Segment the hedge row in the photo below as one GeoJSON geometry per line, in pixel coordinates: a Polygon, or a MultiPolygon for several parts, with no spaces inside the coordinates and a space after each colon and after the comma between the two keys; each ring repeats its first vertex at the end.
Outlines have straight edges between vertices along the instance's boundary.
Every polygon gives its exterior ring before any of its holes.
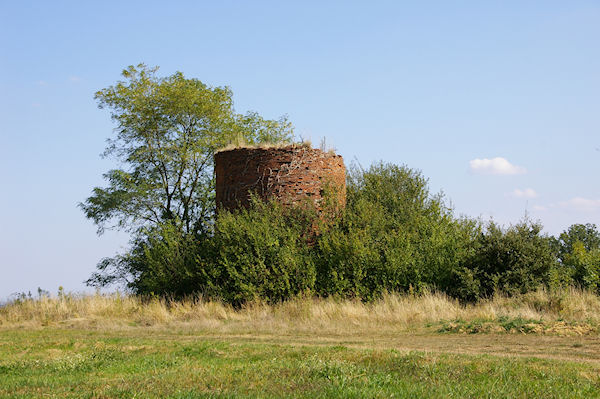
{"type": "Polygon", "coordinates": [[[168,223],[144,231],[129,253],[102,261],[89,283],[99,285],[125,278],[129,289],[141,295],[166,295],[178,297],[199,293],[237,305],[258,298],[273,302],[308,293],[323,296],[354,297],[372,301],[384,292],[418,292],[424,289],[435,289],[465,301],[472,301],[501,292],[507,294],[523,293],[545,286],[552,289],[571,284],[598,291],[600,287],[600,235],[595,225],[574,225],[558,237],[543,234],[541,225],[527,220],[507,228],[477,220],[455,217],[442,195],[430,193],[426,180],[419,171],[391,164],[377,164],[367,170],[355,169],[350,171],[347,186],[347,208],[325,223],[310,207],[283,208],[276,203],[253,202],[250,208],[231,213],[222,211],[215,219],[212,232],[202,236],[187,236],[168,223]]]}

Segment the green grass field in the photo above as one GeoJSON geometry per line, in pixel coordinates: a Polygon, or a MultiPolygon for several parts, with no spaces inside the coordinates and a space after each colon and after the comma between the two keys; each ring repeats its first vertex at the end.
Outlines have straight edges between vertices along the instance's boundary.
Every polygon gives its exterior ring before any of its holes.
{"type": "Polygon", "coordinates": [[[391,349],[358,349],[340,345],[306,345],[238,342],[231,338],[210,338],[174,332],[132,333],[80,330],[49,329],[34,331],[3,331],[0,335],[0,398],[38,397],[117,398],[155,397],[194,398],[247,397],[356,398],[422,397],[559,398],[577,397],[588,398],[600,396],[599,364],[548,359],[403,351],[391,349]]]}
{"type": "Polygon", "coordinates": [[[471,307],[463,307],[442,296],[401,297],[391,296],[371,305],[354,302],[302,299],[275,306],[256,304],[240,310],[209,302],[168,303],[158,301],[143,303],[132,297],[69,297],[29,301],[0,308],[0,398],[146,398],[150,397],[195,398],[259,397],[338,398],[589,398],[600,397],[600,342],[596,318],[599,300],[585,293],[576,293],[560,306],[543,309],[544,298],[551,299],[547,294],[540,293],[530,298],[498,299],[471,307]]]}

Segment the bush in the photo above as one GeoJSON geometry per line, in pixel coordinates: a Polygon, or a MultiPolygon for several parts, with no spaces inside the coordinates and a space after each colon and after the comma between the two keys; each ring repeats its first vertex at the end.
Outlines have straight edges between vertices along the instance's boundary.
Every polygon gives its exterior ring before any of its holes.
{"type": "Polygon", "coordinates": [[[234,212],[220,211],[216,221],[215,232],[211,242],[211,268],[206,268],[204,275],[207,282],[206,290],[210,295],[217,296],[229,303],[237,305],[249,300],[260,299],[270,302],[280,301],[305,292],[314,290],[316,275],[315,267],[311,255],[310,243],[315,216],[313,210],[307,207],[285,208],[275,202],[264,203],[255,198],[249,209],[244,209],[234,212]]]}
{"type": "Polygon", "coordinates": [[[489,297],[498,292],[510,295],[518,293],[524,293],[535,290],[541,286],[549,284],[552,271],[559,267],[553,251],[551,237],[541,234],[541,225],[525,221],[504,230],[491,221],[486,230],[480,233],[475,244],[475,249],[470,257],[466,258],[462,267],[454,272],[455,287],[452,294],[464,300],[473,300],[484,297],[489,297]]]}
{"type": "Polygon", "coordinates": [[[98,266],[99,272],[94,273],[87,283],[96,286],[102,286],[115,282],[124,282],[129,290],[139,295],[156,295],[180,298],[197,292],[199,287],[198,262],[198,254],[206,250],[208,242],[207,237],[184,233],[173,224],[166,222],[152,228],[144,229],[137,235],[132,249],[127,253],[110,258],[103,259],[98,266]]]}
{"type": "Polygon", "coordinates": [[[319,237],[316,258],[318,274],[317,291],[322,295],[353,296],[368,300],[374,299],[386,291],[420,291],[427,287],[446,287],[449,283],[452,269],[459,265],[471,245],[473,223],[455,220],[450,210],[445,206],[442,195],[431,195],[425,178],[417,171],[401,166],[380,163],[366,170],[352,169],[348,177],[347,205],[342,220],[319,237]]]}
{"type": "Polygon", "coordinates": [[[254,199],[249,208],[230,212],[221,209],[206,235],[184,233],[177,223],[166,222],[139,232],[131,250],[125,254],[103,260],[88,283],[102,286],[115,281],[125,281],[130,290],[137,294],[182,297],[199,293],[237,306],[254,299],[277,302],[305,293],[373,301],[386,292],[420,292],[436,289],[463,301],[473,301],[499,293],[510,295],[534,291],[542,286],[553,288],[575,284],[600,292],[600,235],[594,225],[573,225],[557,239],[541,233],[541,225],[525,221],[505,229],[491,222],[484,228],[479,221],[456,218],[440,194],[431,194],[422,173],[404,166],[380,163],[365,170],[354,168],[349,171],[347,183],[347,207],[340,213],[334,190],[326,190],[319,215],[310,202],[294,207],[254,199]]]}

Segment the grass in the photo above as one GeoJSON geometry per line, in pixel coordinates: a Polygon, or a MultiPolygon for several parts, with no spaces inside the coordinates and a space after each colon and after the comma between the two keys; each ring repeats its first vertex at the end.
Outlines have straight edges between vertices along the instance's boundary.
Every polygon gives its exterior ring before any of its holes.
{"type": "Polygon", "coordinates": [[[443,294],[429,293],[418,296],[388,294],[378,301],[367,303],[358,301],[315,298],[299,298],[275,305],[253,302],[238,310],[221,303],[194,298],[178,301],[155,299],[144,301],[137,297],[118,294],[82,296],[63,294],[58,297],[21,300],[0,308],[0,328],[60,326],[75,328],[105,328],[119,329],[140,326],[220,331],[226,333],[250,331],[256,332],[329,333],[343,332],[351,325],[353,330],[368,335],[375,331],[400,332],[432,329],[459,332],[520,332],[576,335],[595,334],[600,326],[600,298],[589,292],[572,289],[558,293],[550,293],[543,290],[512,298],[499,296],[470,305],[463,305],[443,294]],[[477,331],[476,325],[483,327],[477,331]]]}
{"type": "Polygon", "coordinates": [[[295,143],[290,141],[270,142],[266,142],[254,144],[248,143],[242,138],[244,137],[239,137],[233,142],[224,147],[217,149],[215,153],[237,149],[278,149],[290,147],[299,147],[312,148],[311,142],[307,142],[295,143]]]}
{"type": "Polygon", "coordinates": [[[97,398],[172,397],[177,398],[278,397],[356,398],[361,397],[461,397],[538,397],[543,398],[600,397],[600,340],[597,333],[600,320],[600,298],[588,292],[572,290],[564,293],[537,292],[514,298],[496,297],[476,304],[464,306],[444,295],[432,293],[419,296],[388,295],[374,303],[313,298],[299,298],[276,305],[255,302],[237,310],[218,302],[193,299],[182,301],[151,300],[143,303],[139,298],[119,294],[82,296],[63,294],[58,297],[17,301],[0,308],[0,398],[52,397],[97,398]]]}
{"type": "Polygon", "coordinates": [[[538,397],[543,398],[596,397],[600,396],[599,366],[595,365],[530,358],[508,358],[480,355],[441,354],[387,349],[357,349],[339,345],[321,346],[306,346],[242,343],[219,339],[205,339],[183,334],[158,335],[145,332],[137,335],[114,332],[48,329],[33,331],[4,331],[0,336],[0,397],[113,398],[156,397],[191,398],[267,397],[330,398],[437,397],[441,398],[472,397],[538,397]]]}
{"type": "MultiPolygon", "coordinates": [[[[300,148],[313,149],[312,142],[308,140],[304,140],[300,142],[285,141],[275,142],[267,142],[252,144],[245,141],[243,137],[239,137],[231,143],[224,147],[218,149],[214,152],[216,153],[238,149],[271,149],[294,148],[300,148]]],[[[323,139],[318,147],[323,153],[327,153],[331,155],[335,155],[335,148],[326,146],[325,138],[323,139]]]]}

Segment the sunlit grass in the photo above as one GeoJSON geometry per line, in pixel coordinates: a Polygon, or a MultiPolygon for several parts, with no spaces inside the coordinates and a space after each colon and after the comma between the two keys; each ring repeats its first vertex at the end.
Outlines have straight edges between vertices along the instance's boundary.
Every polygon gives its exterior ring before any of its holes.
{"type": "MultiPolygon", "coordinates": [[[[544,290],[510,298],[499,296],[473,304],[464,305],[440,293],[428,293],[416,296],[408,295],[388,294],[379,300],[369,303],[353,300],[339,300],[328,298],[299,297],[279,304],[271,305],[261,302],[250,302],[239,310],[220,302],[193,298],[178,301],[156,298],[145,300],[135,296],[118,294],[102,295],[76,295],[64,294],[59,297],[20,300],[0,308],[0,328],[60,326],[78,328],[122,329],[153,326],[157,328],[184,327],[188,329],[209,329],[213,331],[233,332],[237,331],[331,333],[347,331],[349,327],[367,335],[372,331],[407,331],[459,323],[458,329],[451,326],[446,331],[458,331],[463,324],[476,323],[487,325],[481,332],[502,332],[502,328],[490,328],[494,326],[506,327],[511,320],[529,321],[537,325],[524,328],[520,332],[589,334],[595,332],[600,322],[600,298],[590,292],[572,289],[554,294],[544,290]]],[[[479,332],[472,329],[467,332],[479,332]]]]}
{"type": "Polygon", "coordinates": [[[596,351],[600,309],[600,300],[592,293],[576,290],[553,293],[540,291],[512,298],[499,296],[473,304],[464,305],[442,294],[405,295],[389,294],[372,303],[328,298],[301,297],[275,305],[252,301],[239,310],[219,302],[193,298],[177,301],[156,298],[147,300],[128,295],[75,295],[62,293],[57,297],[19,300],[0,308],[0,398],[54,397],[99,398],[171,397],[176,398],[273,397],[323,398],[434,397],[444,398],[481,397],[538,397],[543,398],[600,397],[600,365],[596,351]],[[563,337],[559,335],[587,335],[583,337],[563,337]],[[509,336],[498,334],[519,333],[509,336]]]}
{"type": "Polygon", "coordinates": [[[108,398],[163,397],[186,398],[257,397],[338,398],[430,397],[439,398],[486,397],[490,398],[523,397],[555,398],[596,397],[600,394],[598,365],[551,360],[398,351],[386,349],[359,349],[342,346],[300,346],[227,342],[217,339],[209,340],[174,334],[155,336],[148,334],[141,337],[96,331],[43,329],[26,331],[5,331],[0,334],[0,397],[108,398]]]}

